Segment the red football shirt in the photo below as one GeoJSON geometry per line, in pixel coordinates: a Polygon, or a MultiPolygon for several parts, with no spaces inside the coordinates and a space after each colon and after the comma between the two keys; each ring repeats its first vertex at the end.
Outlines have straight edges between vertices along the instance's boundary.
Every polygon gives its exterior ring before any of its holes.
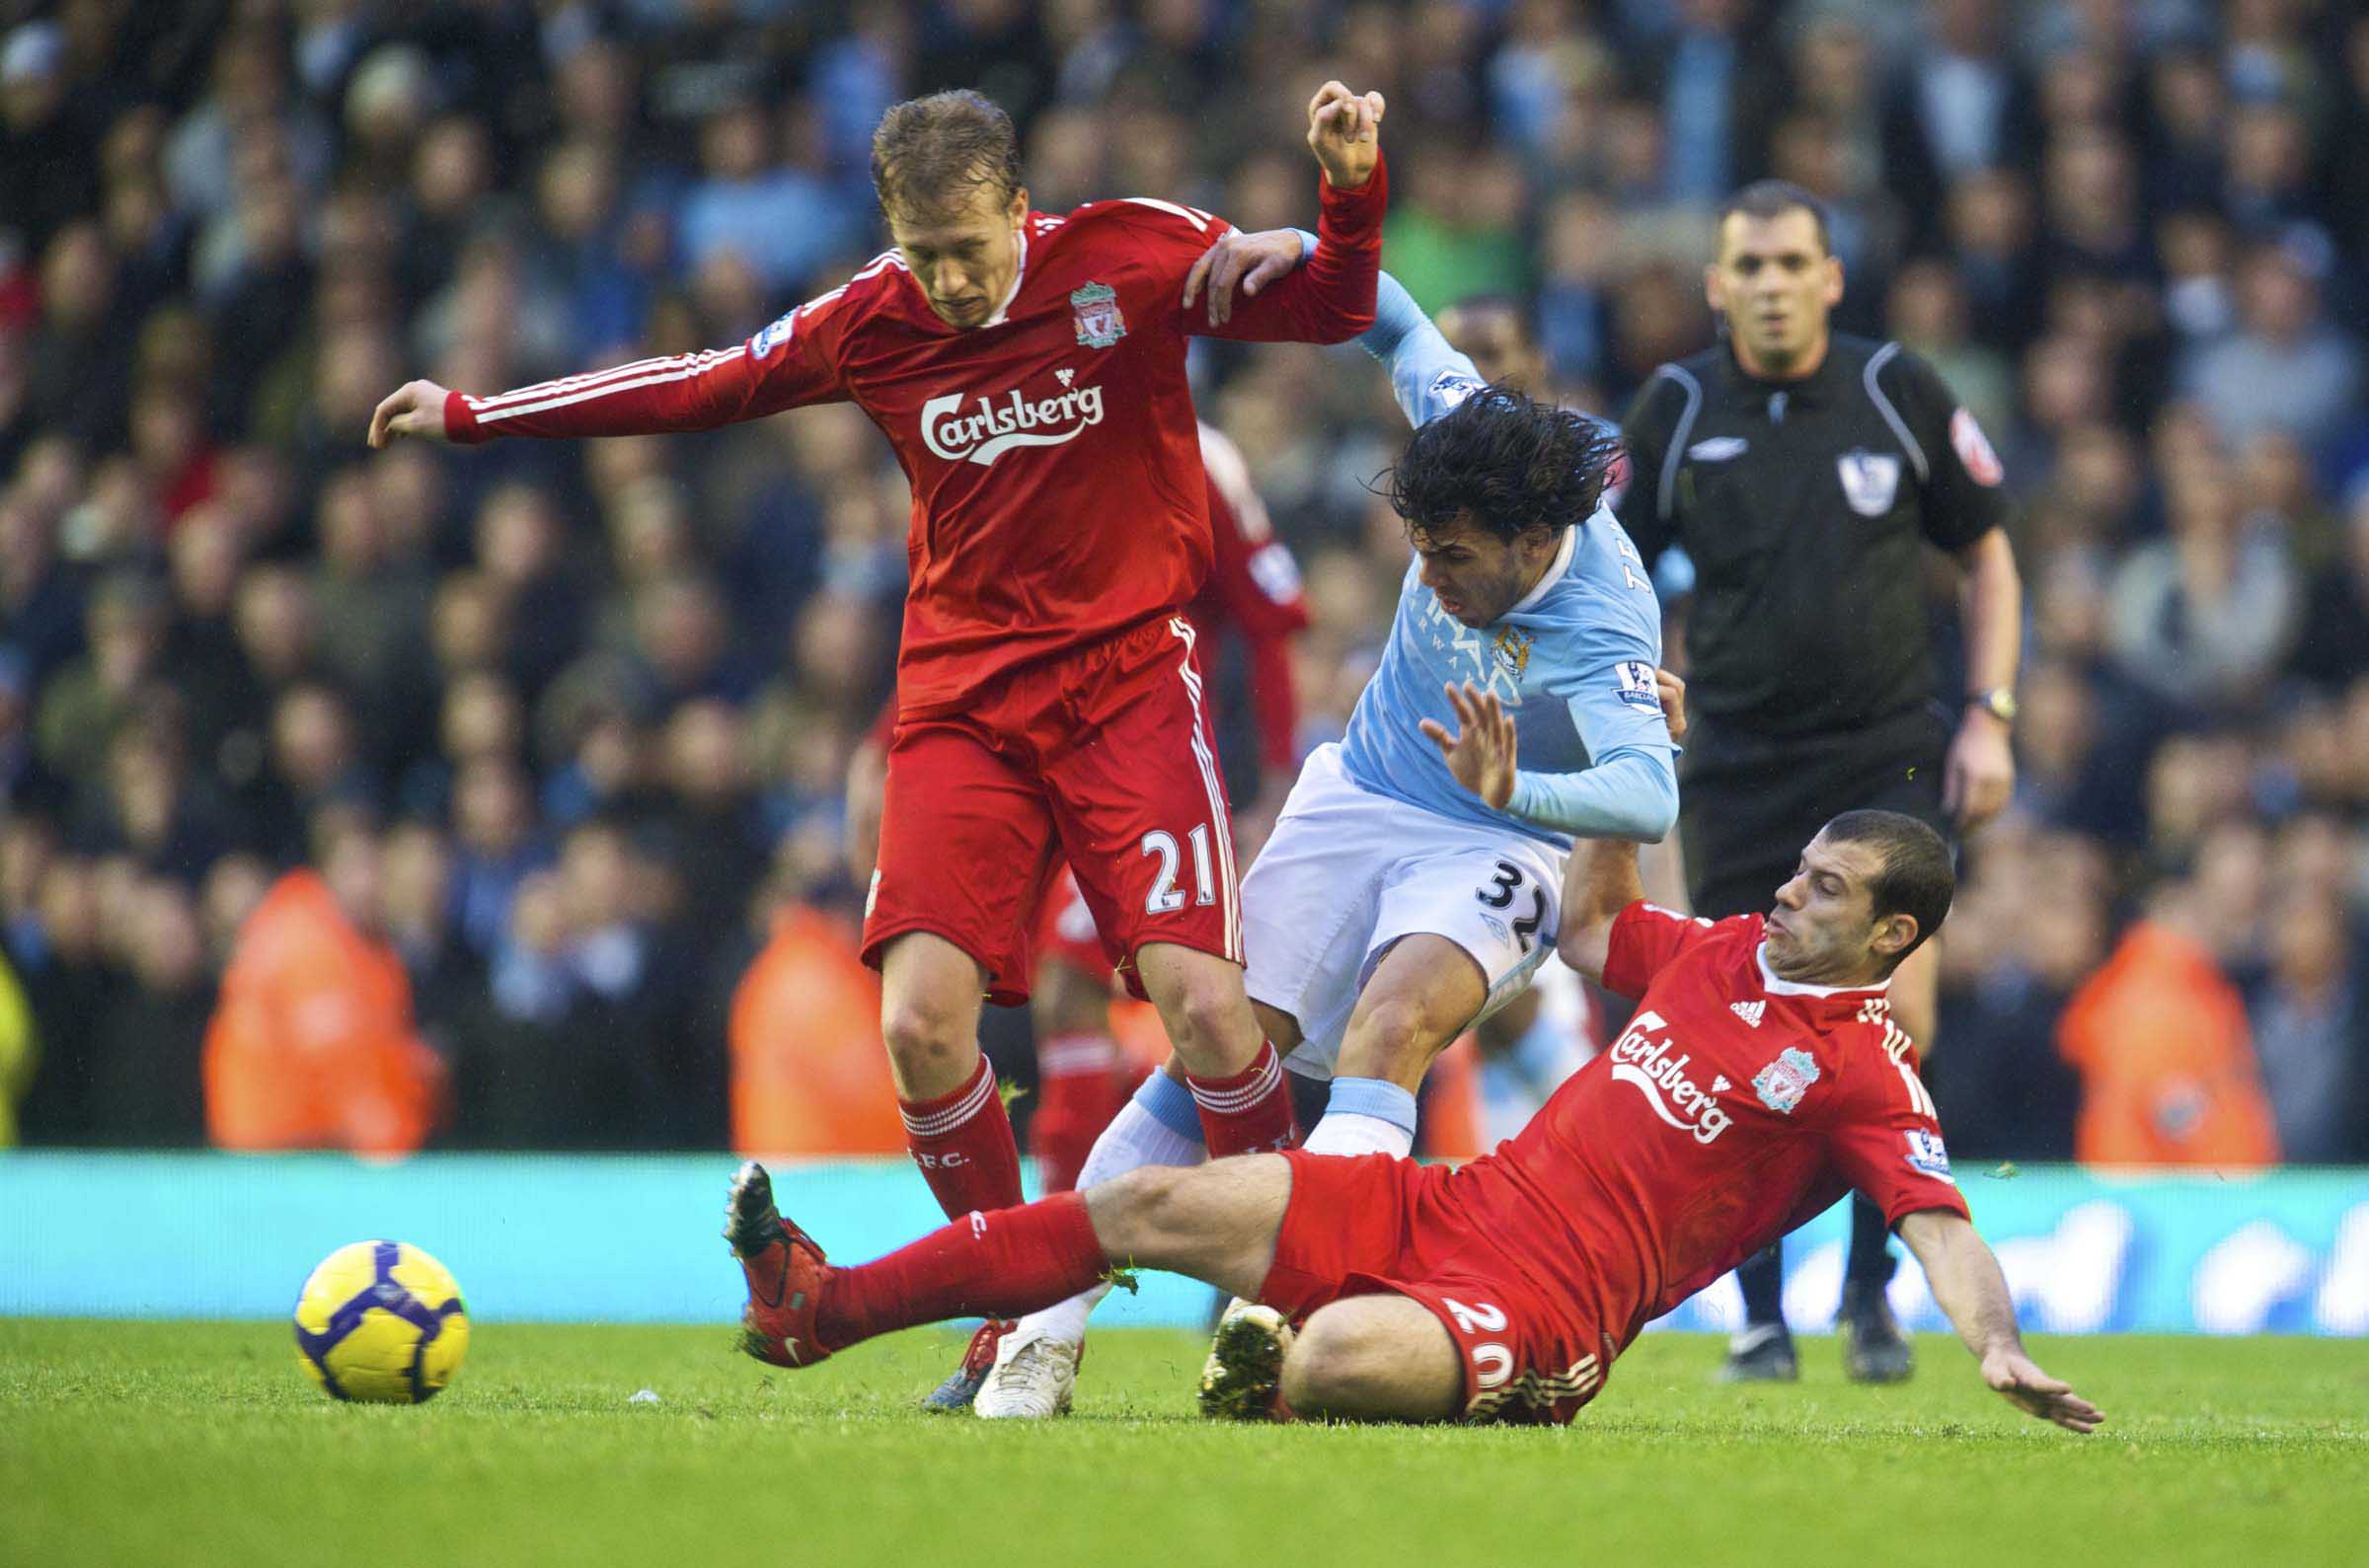
{"type": "MultiPolygon", "coordinates": [[[[733,348],[645,361],[484,398],[451,395],[446,427],[461,442],[506,435],[563,437],[701,429],[817,402],[852,400],[886,433],[911,484],[910,572],[899,666],[900,711],[924,715],[957,709],[978,685],[1026,662],[1084,645],[1186,605],[1208,574],[1211,537],[1201,457],[1185,368],[1186,336],[1210,331],[1202,311],[1181,308],[1188,268],[1231,225],[1205,212],[1162,200],[1129,197],[1026,219],[1020,271],[1007,298],[983,327],[963,332],[942,323],[894,251],[733,348]]],[[[1236,307],[1218,336],[1255,340],[1343,341],[1372,325],[1387,187],[1381,164],[1355,192],[1323,186],[1319,248],[1304,265],[1236,307]]]]}
{"type": "Polygon", "coordinates": [[[1458,1170],[1443,1195],[1518,1273],[1582,1309],[1624,1348],[1644,1325],[1855,1187],[1874,1200],[1890,1222],[1927,1208],[1966,1215],[1908,1036],[1892,1023],[1882,990],[1837,990],[1789,984],[1768,973],[1761,955],[1763,919],[1755,914],[1710,924],[1639,902],[1617,917],[1604,978],[1608,989],[1640,1000],[1637,1013],[1616,1041],[1565,1083],[1519,1136],[1458,1170]]]}
{"type": "MultiPolygon", "coordinates": [[[[1213,552],[1209,575],[1184,611],[1200,640],[1198,656],[1205,671],[1214,666],[1214,639],[1231,627],[1245,640],[1263,764],[1287,774],[1296,768],[1297,704],[1289,660],[1289,638],[1310,624],[1297,563],[1287,545],[1273,535],[1270,519],[1251,481],[1246,462],[1234,442],[1205,422],[1198,430],[1206,473],[1213,552]]],[[[897,709],[892,696],[868,733],[868,739],[885,749],[892,737],[897,709]]]]}
{"type": "MultiPolygon", "coordinates": [[[[1288,547],[1277,537],[1240,450],[1222,432],[1204,423],[1198,433],[1207,479],[1213,554],[1209,577],[1185,610],[1196,631],[1206,636],[1230,628],[1243,637],[1262,766],[1287,778],[1297,769],[1297,707],[1288,639],[1309,624],[1297,563],[1288,547]]],[[[1214,646],[1204,641],[1201,656],[1204,670],[1215,665],[1214,646]]]]}

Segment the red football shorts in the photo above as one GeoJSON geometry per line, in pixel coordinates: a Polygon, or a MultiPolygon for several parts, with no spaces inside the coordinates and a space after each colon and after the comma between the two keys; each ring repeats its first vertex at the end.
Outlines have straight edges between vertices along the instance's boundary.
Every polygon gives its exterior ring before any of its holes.
{"type": "Polygon", "coordinates": [[[1598,1391],[1616,1347],[1572,1301],[1525,1277],[1445,1193],[1454,1171],[1381,1155],[1344,1157],[1286,1152],[1293,1181],[1272,1263],[1258,1299],[1299,1320],[1337,1300],[1387,1293],[1405,1296],[1429,1309],[1445,1326],[1463,1362],[1466,1422],[1567,1424],[1598,1391]]]}
{"type": "Polygon", "coordinates": [[[1242,962],[1239,908],[1229,809],[1189,624],[1178,616],[1160,618],[1070,655],[1024,666],[982,687],[960,711],[901,718],[888,751],[880,848],[867,908],[863,957],[877,967],[885,944],[907,932],[930,931],[955,943],[989,970],[989,1000],[1008,1007],[1028,1000],[1039,914],[1058,859],[1066,857],[1109,960],[1142,998],[1130,956],[1146,942],[1163,940],[1242,962]]]}

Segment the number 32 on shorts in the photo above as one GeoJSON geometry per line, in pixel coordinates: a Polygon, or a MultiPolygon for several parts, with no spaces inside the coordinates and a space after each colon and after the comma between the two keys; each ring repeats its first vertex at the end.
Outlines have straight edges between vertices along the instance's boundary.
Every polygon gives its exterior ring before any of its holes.
{"type": "MultiPolygon", "coordinates": [[[[1185,893],[1176,884],[1182,859],[1177,838],[1164,830],[1151,830],[1141,838],[1141,852],[1146,857],[1158,857],[1160,863],[1145,904],[1146,913],[1156,915],[1173,913],[1184,907],[1185,893]]],[[[1216,893],[1208,823],[1192,826],[1187,836],[1192,852],[1194,885],[1193,903],[1204,907],[1216,903],[1216,893]]]]}
{"type": "Polygon", "coordinates": [[[1511,928],[1523,953],[1527,954],[1531,949],[1546,913],[1545,891],[1511,860],[1500,859],[1495,862],[1493,877],[1476,890],[1476,899],[1490,910],[1506,910],[1514,903],[1518,892],[1527,884],[1530,895],[1529,915],[1512,920],[1511,928]]]}

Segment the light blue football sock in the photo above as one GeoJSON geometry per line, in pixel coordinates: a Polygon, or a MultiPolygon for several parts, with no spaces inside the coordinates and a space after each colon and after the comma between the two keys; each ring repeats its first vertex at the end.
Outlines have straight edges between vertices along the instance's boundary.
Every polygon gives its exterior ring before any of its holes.
{"type": "Polygon", "coordinates": [[[1132,1099],[1167,1130],[1195,1144],[1204,1141],[1198,1109],[1189,1089],[1163,1071],[1154,1071],[1136,1090],[1132,1099]]]}
{"type": "Polygon", "coordinates": [[[1390,1124],[1413,1136],[1417,1125],[1417,1104],[1415,1096],[1405,1088],[1389,1081],[1367,1078],[1338,1078],[1334,1081],[1326,1115],[1348,1114],[1364,1115],[1390,1124]]]}

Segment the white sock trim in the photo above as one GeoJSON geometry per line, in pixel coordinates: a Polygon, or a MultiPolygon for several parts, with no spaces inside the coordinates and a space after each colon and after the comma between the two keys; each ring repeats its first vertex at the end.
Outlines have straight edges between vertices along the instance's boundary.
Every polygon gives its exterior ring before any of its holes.
{"type": "Polygon", "coordinates": [[[1307,1153],[1337,1156],[1384,1154],[1405,1158],[1412,1155],[1414,1133],[1381,1118],[1355,1113],[1334,1113],[1324,1116],[1302,1146],[1307,1153]]]}
{"type": "Polygon", "coordinates": [[[1280,1060],[1270,1046],[1262,1046],[1259,1075],[1244,1085],[1223,1089],[1205,1086],[1203,1082],[1187,1077],[1187,1085],[1197,1105],[1206,1111],[1219,1115],[1237,1115],[1274,1091],[1280,1083],[1282,1071],[1280,1060]]]}
{"type": "Polygon", "coordinates": [[[943,1136],[981,1113],[990,1101],[998,1098],[998,1084],[992,1069],[983,1058],[978,1074],[972,1084],[953,1106],[937,1112],[918,1115],[900,1104],[899,1113],[909,1136],[926,1139],[943,1136]]]}

